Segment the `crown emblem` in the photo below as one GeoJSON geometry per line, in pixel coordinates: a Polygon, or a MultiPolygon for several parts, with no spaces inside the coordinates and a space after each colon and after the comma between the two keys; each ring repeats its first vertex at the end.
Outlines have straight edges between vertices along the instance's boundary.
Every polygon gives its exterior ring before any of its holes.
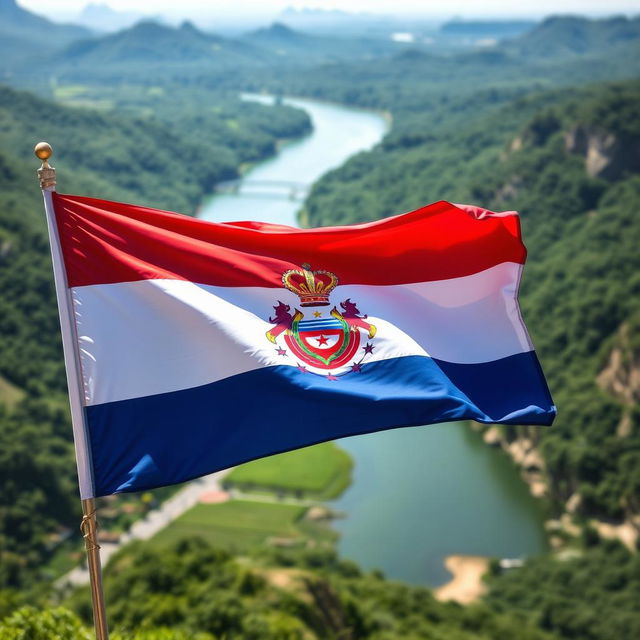
{"type": "Polygon", "coordinates": [[[322,270],[311,271],[310,265],[306,263],[302,265],[302,270],[295,269],[287,271],[282,275],[282,280],[285,287],[299,296],[302,307],[325,306],[329,305],[329,295],[338,284],[338,279],[336,275],[328,271],[322,270]]]}

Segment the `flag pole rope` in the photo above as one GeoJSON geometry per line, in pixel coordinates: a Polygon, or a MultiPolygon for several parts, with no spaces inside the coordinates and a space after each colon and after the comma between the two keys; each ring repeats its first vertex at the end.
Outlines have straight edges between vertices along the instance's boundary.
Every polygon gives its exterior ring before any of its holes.
{"type": "Polygon", "coordinates": [[[52,197],[56,187],[56,173],[54,168],[50,166],[48,161],[54,151],[47,142],[39,142],[34,149],[34,153],[43,162],[37,173],[43,195],[50,242],[55,287],[58,306],[68,387],[83,516],[80,527],[84,538],[91,589],[96,640],[108,640],[109,636],[106,618],[106,610],[103,590],[100,554],[100,547],[97,541],[97,523],[90,448],[83,401],[84,389],[81,373],[81,364],[78,349],[77,331],[73,311],[73,304],[67,282],[59,239],[52,197]]]}
{"type": "Polygon", "coordinates": [[[106,610],[102,580],[102,575],[100,555],[100,546],[97,540],[97,525],[95,499],[90,498],[82,500],[83,517],[80,526],[85,543],[91,590],[96,640],[108,640],[109,635],[106,617],[106,610]]]}
{"type": "MultiPolygon", "coordinates": [[[[97,540],[97,531],[98,525],[96,515],[96,510],[94,506],[87,504],[86,511],[84,514],[80,524],[80,530],[83,535],[87,551],[91,551],[101,548],[97,540]]],[[[91,502],[91,499],[87,499],[87,503],[91,502]]],[[[84,504],[82,509],[85,510],[84,504]]]]}

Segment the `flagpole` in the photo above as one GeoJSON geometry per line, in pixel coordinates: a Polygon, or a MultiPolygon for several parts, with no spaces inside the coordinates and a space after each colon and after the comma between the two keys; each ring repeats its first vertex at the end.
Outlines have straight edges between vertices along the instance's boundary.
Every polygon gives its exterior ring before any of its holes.
{"type": "Polygon", "coordinates": [[[39,142],[34,149],[34,153],[43,162],[37,173],[43,194],[53,266],[54,280],[58,306],[68,387],[83,517],[80,526],[84,539],[90,580],[96,640],[108,640],[109,634],[107,625],[100,556],[100,547],[97,541],[97,522],[90,449],[83,402],[84,389],[74,313],[74,307],[66,277],[53,204],[52,194],[56,187],[56,169],[50,166],[48,161],[53,152],[51,146],[45,142],[39,142]]]}

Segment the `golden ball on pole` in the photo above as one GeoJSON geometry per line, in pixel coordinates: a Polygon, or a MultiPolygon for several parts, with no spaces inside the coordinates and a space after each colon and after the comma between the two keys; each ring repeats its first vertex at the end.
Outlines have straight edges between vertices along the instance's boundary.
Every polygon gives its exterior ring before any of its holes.
{"type": "Polygon", "coordinates": [[[48,160],[52,156],[53,150],[50,144],[46,142],[42,141],[35,145],[34,149],[34,153],[38,158],[44,162],[48,160]]]}
{"type": "Polygon", "coordinates": [[[43,162],[37,172],[41,188],[49,190],[55,189],[56,181],[56,173],[55,168],[51,167],[48,161],[53,152],[51,145],[49,143],[42,141],[35,145],[34,150],[34,154],[43,162]]]}

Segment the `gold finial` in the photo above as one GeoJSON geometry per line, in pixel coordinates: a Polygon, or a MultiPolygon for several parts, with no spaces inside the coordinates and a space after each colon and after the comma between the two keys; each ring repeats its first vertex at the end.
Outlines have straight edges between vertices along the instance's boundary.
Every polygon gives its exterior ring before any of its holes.
{"type": "Polygon", "coordinates": [[[40,185],[42,189],[54,190],[56,185],[56,173],[55,168],[51,167],[48,161],[53,152],[51,145],[46,142],[40,142],[34,146],[34,152],[37,157],[42,160],[42,164],[37,173],[40,181],[40,185]]]}
{"type": "Polygon", "coordinates": [[[35,155],[40,159],[44,161],[47,161],[53,152],[52,148],[50,144],[46,142],[40,142],[34,146],[34,151],[35,155]]]}

